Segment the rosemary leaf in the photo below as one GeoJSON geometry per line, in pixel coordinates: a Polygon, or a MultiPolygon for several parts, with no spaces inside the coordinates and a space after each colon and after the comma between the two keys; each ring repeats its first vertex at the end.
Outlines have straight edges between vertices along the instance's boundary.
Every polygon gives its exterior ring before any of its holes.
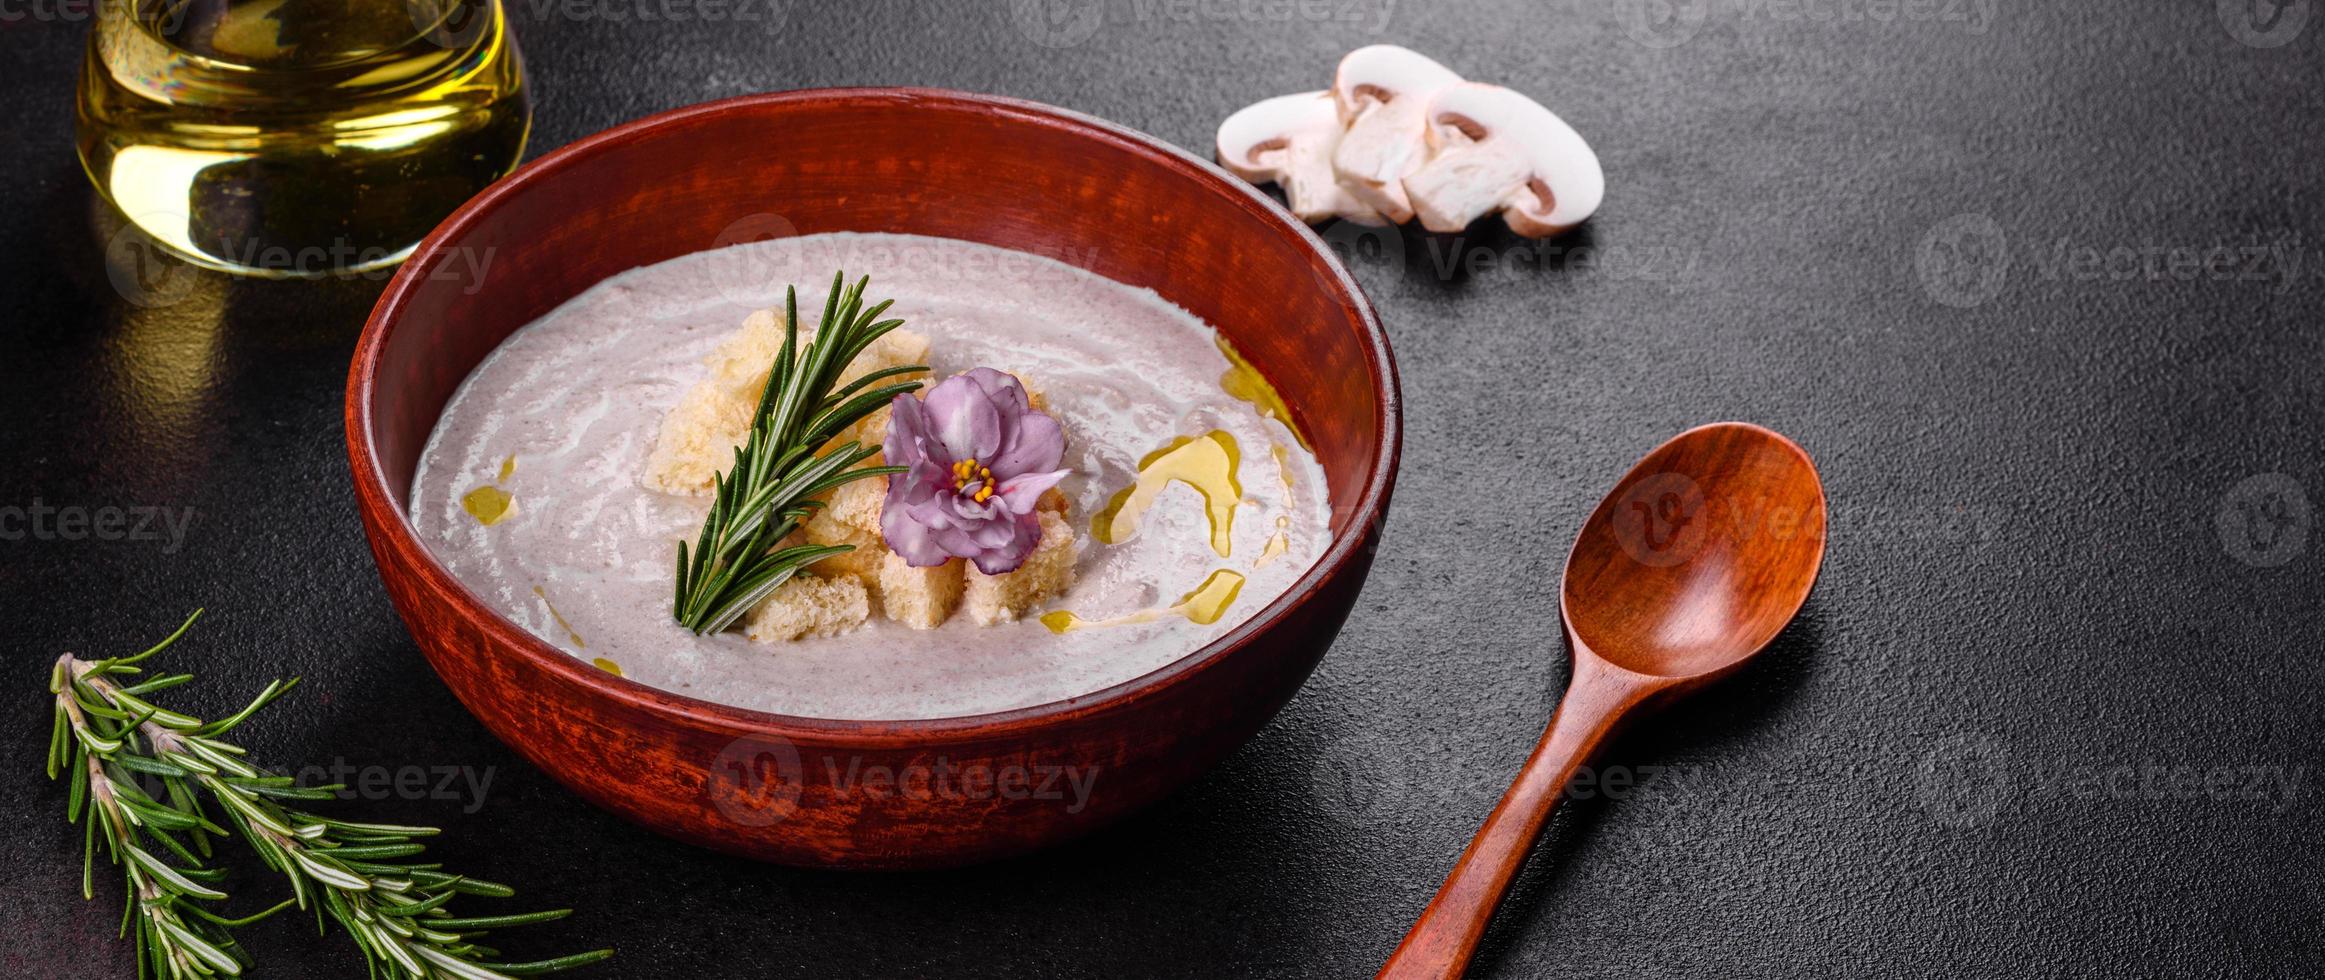
{"type": "Polygon", "coordinates": [[[93,899],[99,843],[124,880],[122,935],[135,943],[140,978],[195,980],[241,975],[254,965],[231,932],[291,907],[313,908],[321,932],[327,919],[338,922],[363,953],[371,976],[391,980],[513,977],[601,962],[613,954],[604,949],[514,967],[485,962],[500,955],[476,940],[487,929],[560,919],[567,911],[458,919],[447,907],[460,895],[507,896],[514,892],[505,886],[443,872],[438,864],[407,863],[426,849],[410,839],[436,835],[435,828],[344,821],[292,809],[290,804],[330,799],[330,787],[307,787],[246,762],[247,750],[218,738],[291,689],[295,681],[270,684],[241,711],[211,723],[148,702],[145,696],[186,683],[188,674],[163,675],[131,686],[114,680],[140,674],[135,664],[159,653],[184,636],[199,612],[161,643],[132,657],[93,661],[61,656],[49,676],[55,716],[47,768],[51,778],[69,779],[68,820],[84,823],[83,895],[93,899]],[[219,886],[227,869],[210,865],[211,841],[241,838],[266,868],[286,876],[292,897],[262,911],[237,918],[203,906],[232,900],[219,886]],[[206,802],[225,816],[214,821],[206,802]]]}
{"type": "Polygon", "coordinates": [[[926,371],[925,365],[893,366],[840,385],[846,367],[868,346],[904,322],[900,319],[880,319],[891,301],[864,306],[868,277],[847,286],[844,273],[835,274],[814,339],[801,346],[796,288],[786,290],[785,340],[769,371],[745,444],[736,450],[734,464],[714,480],[713,504],[693,545],[680,542],[674,577],[673,618],[701,635],[724,630],[798,572],[823,559],[852,550],[852,545],[779,547],[781,542],[821,505],[820,496],[848,482],[901,472],[900,467],[858,466],[879,450],[853,441],[825,449],[844,430],[920,384],[916,381],[881,383],[902,375],[926,371]]]}

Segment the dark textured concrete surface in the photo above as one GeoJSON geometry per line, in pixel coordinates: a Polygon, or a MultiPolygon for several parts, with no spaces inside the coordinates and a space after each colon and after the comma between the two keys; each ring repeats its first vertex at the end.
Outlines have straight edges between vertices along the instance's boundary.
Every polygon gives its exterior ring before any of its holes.
{"type": "MultiPolygon", "coordinates": [[[[663,841],[584,805],[491,739],[429,674],[378,586],[349,497],[338,411],[350,345],[380,283],[264,284],[206,278],[174,304],[141,308],[112,287],[70,144],[69,94],[86,32],[69,7],[2,5],[0,183],[0,508],[149,506],[192,517],[183,542],[0,539],[0,809],[12,826],[0,863],[0,976],[126,978],[114,882],[83,903],[62,791],[38,777],[47,661],[140,647],[198,604],[212,613],[174,661],[205,676],[182,700],[215,713],[277,674],[303,674],[305,689],[246,729],[259,755],[280,765],[464,767],[485,795],[345,803],[360,813],[446,825],[445,860],[580,913],[507,942],[519,955],[617,943],[606,977],[1364,976],[1387,954],[1525,755],[1566,679],[1552,596],[1561,558],[1582,516],[1626,463],[1670,433],[1713,418],[1752,418],[1795,436],[1822,464],[1835,518],[1824,580],[1800,622],[1750,671],[1617,746],[1639,785],[1567,806],[1493,935],[1479,972],[1501,977],[2310,976],[2319,964],[2325,550],[2310,517],[2325,499],[2317,421],[2324,409],[2325,3],[2133,2],[1489,3],[1070,0],[951,5],[762,3],[747,23],[511,0],[537,92],[536,152],[650,112],[726,95],[803,86],[904,83],[988,91],[1064,105],[1203,149],[1221,116],[1256,97],[1324,85],[1340,51],[1393,40],[1540,95],[1596,143],[1611,179],[1608,203],[1583,234],[1543,249],[1497,232],[1364,242],[1355,266],[1395,339],[1411,432],[1397,501],[1369,587],[1332,655],[1275,724],[1212,775],[1144,816],[1076,845],[1004,865],[934,875],[850,876],[756,867],[663,841]]],[[[286,919],[251,931],[263,977],[360,976],[345,945],[286,919]]]]}

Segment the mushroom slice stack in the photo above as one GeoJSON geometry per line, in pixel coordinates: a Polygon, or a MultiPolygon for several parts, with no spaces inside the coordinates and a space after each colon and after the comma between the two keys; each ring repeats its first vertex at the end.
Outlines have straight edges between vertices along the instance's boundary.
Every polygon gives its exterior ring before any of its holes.
{"type": "Polygon", "coordinates": [[[1401,181],[1427,160],[1425,110],[1436,92],[1463,81],[1458,74],[1426,56],[1396,45],[1372,45],[1352,51],[1339,63],[1332,92],[1344,131],[1331,161],[1336,179],[1348,193],[1396,223],[1404,223],[1414,216],[1401,181]]]}
{"type": "Polygon", "coordinates": [[[1218,130],[1218,158],[1228,169],[1255,183],[1278,182],[1294,215],[1314,225],[1339,217],[1366,224],[1402,223],[1417,217],[1430,232],[1456,233],[1486,214],[1498,212],[1515,233],[1536,239],[1564,232],[1589,218],[1605,197],[1605,176],[1595,152],[1573,128],[1532,98],[1499,86],[1466,81],[1446,66],[1401,46],[1372,44],[1342,58],[1331,90],[1270,98],[1234,113],[1218,130]]]}
{"type": "Polygon", "coordinates": [[[1514,233],[1536,238],[1559,233],[1581,223],[1598,207],[1605,193],[1604,173],[1594,151],[1572,127],[1533,99],[1503,87],[1463,82],[1437,92],[1426,108],[1429,160],[1402,181],[1415,213],[1430,232],[1457,232],[1482,215],[1499,210],[1514,233]]]}
{"type": "Polygon", "coordinates": [[[1319,90],[1263,100],[1234,113],[1219,127],[1216,152],[1219,162],[1236,175],[1255,183],[1276,182],[1283,188],[1290,211],[1305,222],[1318,223],[1337,217],[1372,225],[1389,223],[1382,215],[1345,191],[1336,181],[1332,167],[1333,154],[1342,139],[1342,129],[1331,92],[1319,90]]]}

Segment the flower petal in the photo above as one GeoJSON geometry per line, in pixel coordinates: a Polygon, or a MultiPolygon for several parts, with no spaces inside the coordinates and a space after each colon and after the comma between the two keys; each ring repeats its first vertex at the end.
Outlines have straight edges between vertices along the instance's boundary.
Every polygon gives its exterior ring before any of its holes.
{"type": "Polygon", "coordinates": [[[1028,410],[1013,428],[1012,439],[985,463],[997,478],[1004,481],[1016,476],[1058,468],[1064,449],[1063,430],[1054,418],[1044,413],[1028,410]]]}
{"type": "Polygon", "coordinates": [[[1029,396],[1020,380],[1013,375],[988,367],[973,368],[957,376],[977,384],[998,409],[1006,413],[1014,409],[1016,414],[1022,414],[1030,409],[1029,396]]]}
{"type": "Polygon", "coordinates": [[[952,460],[977,459],[981,461],[990,457],[1000,448],[1002,425],[999,412],[978,381],[961,375],[938,384],[923,400],[932,425],[931,432],[942,444],[952,460]]]}
{"type": "MultiPolygon", "coordinates": [[[[890,465],[911,466],[930,457],[930,449],[942,450],[931,435],[932,424],[920,399],[908,392],[899,394],[892,399],[890,423],[883,442],[883,456],[890,465]]],[[[950,457],[931,460],[941,469],[948,468],[953,461],[950,457]]]]}
{"type": "Polygon", "coordinates": [[[940,565],[953,556],[938,540],[939,534],[916,516],[916,508],[901,506],[888,506],[883,508],[880,519],[883,539],[891,551],[903,558],[910,567],[927,567],[940,565]]]}
{"type": "Polygon", "coordinates": [[[1040,495],[1070,474],[1070,470],[1060,469],[1049,472],[1024,474],[1001,481],[997,488],[996,496],[1005,502],[1008,510],[1014,515],[1023,515],[1035,513],[1040,495]]]}
{"type": "Polygon", "coordinates": [[[1032,514],[1018,516],[1008,524],[1010,541],[970,557],[979,571],[988,575],[1005,574],[1017,570],[1040,543],[1042,535],[1038,521],[1032,514]]]}

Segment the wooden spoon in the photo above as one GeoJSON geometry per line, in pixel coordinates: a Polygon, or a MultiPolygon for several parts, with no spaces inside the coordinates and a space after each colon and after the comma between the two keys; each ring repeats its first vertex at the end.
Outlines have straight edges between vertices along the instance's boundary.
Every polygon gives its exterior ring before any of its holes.
{"type": "Polygon", "coordinates": [[[1570,688],[1524,768],[1467,848],[1440,890],[1379,974],[1384,978],[1450,978],[1463,974],[1499,902],[1529,854],[1570,778],[1627,715],[1693,690],[1735,670],[1767,645],[1797,613],[1817,576],[1824,547],[1826,518],[1823,489],[1810,457],[1789,439],[1757,425],[1730,422],[1701,426],[1671,439],[1634,465],[1586,521],[1567,560],[1560,601],[1574,663],[1570,688]]]}

